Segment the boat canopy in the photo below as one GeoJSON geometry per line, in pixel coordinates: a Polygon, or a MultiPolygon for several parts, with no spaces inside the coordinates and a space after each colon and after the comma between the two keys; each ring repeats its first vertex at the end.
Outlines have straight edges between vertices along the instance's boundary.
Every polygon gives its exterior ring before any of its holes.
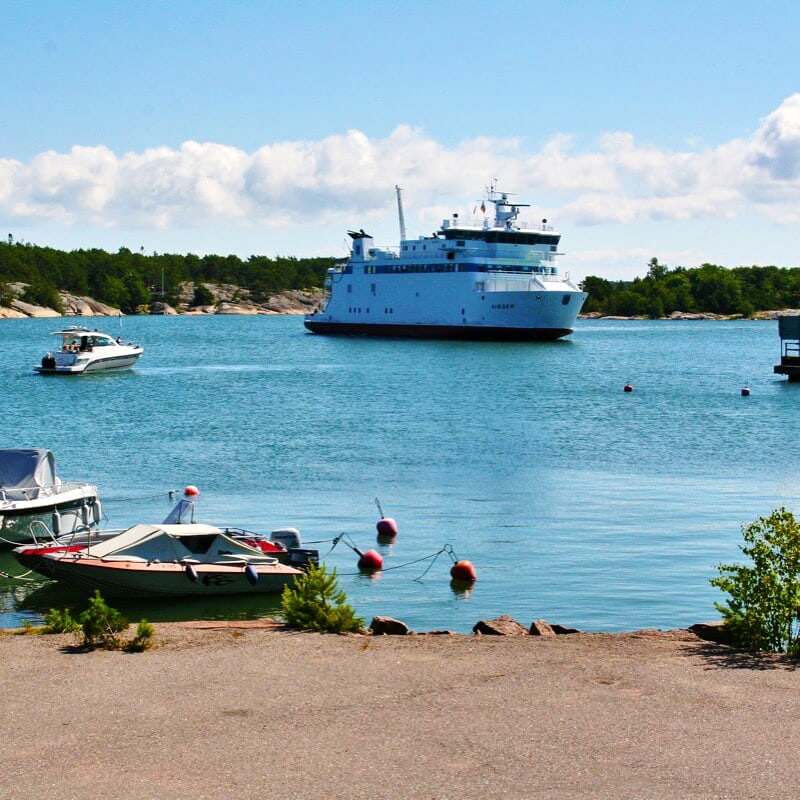
{"type": "Polygon", "coordinates": [[[89,547],[86,552],[88,556],[101,559],[128,559],[170,563],[179,562],[185,559],[206,562],[228,557],[269,562],[275,559],[231,538],[218,528],[210,525],[197,523],[181,524],[163,524],[137,524],[118,535],[89,547]]]}
{"type": "Polygon", "coordinates": [[[54,454],[48,449],[6,449],[0,451],[0,489],[16,489],[52,487],[61,483],[56,475],[54,454]]]}

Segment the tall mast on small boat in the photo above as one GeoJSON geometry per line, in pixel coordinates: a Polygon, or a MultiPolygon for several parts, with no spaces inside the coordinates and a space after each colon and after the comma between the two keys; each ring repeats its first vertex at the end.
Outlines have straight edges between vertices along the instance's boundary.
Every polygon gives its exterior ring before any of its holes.
{"type": "Polygon", "coordinates": [[[401,195],[401,189],[397,184],[395,187],[397,196],[398,214],[399,218],[400,236],[401,242],[407,239],[401,195]]]}

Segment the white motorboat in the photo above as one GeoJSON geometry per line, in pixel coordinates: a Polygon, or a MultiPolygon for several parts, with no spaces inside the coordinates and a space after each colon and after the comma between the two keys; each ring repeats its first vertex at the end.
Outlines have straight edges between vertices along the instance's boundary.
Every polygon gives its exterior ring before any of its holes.
{"type": "MultiPolygon", "coordinates": [[[[115,537],[124,532],[123,528],[102,528],[90,526],[82,526],[57,536],[46,524],[30,526],[31,541],[13,548],[12,554],[26,569],[37,570],[40,558],[43,554],[77,552],[115,537]]],[[[274,530],[268,536],[241,528],[225,526],[223,533],[244,544],[291,566],[304,569],[311,563],[319,565],[318,550],[303,548],[300,533],[296,528],[282,528],[274,530]]],[[[200,493],[195,486],[187,486],[182,497],[161,524],[172,525],[194,524],[194,498],[200,493]]]]}
{"type": "Polygon", "coordinates": [[[143,353],[142,347],[105,333],[79,326],[70,326],[64,329],[52,332],[53,336],[60,337],[61,342],[58,348],[45,354],[39,366],[35,366],[34,370],[41,374],[84,374],[129,369],[143,353]]]}
{"type": "Polygon", "coordinates": [[[63,549],[39,553],[35,568],[40,574],[84,590],[100,590],[105,597],[149,597],[265,593],[279,592],[303,572],[230,536],[225,531],[209,525],[190,523],[186,524],[138,524],[109,539],[79,550],[63,549]]]}
{"type": "Polygon", "coordinates": [[[45,449],[2,449],[0,453],[0,543],[15,544],[31,539],[30,525],[35,520],[46,519],[51,529],[59,533],[72,531],[79,527],[91,527],[97,524],[101,517],[101,509],[96,486],[87,482],[63,481],[56,475],[55,460],[52,451],[45,449]]]}
{"type": "Polygon", "coordinates": [[[587,294],[565,276],[560,275],[555,264],[560,236],[546,221],[528,225],[517,221],[520,210],[528,205],[509,200],[509,195],[490,188],[476,218],[467,222],[456,215],[443,221],[439,232],[415,239],[407,239],[399,187],[397,193],[401,240],[399,248],[375,248],[373,238],[362,230],[348,232],[353,241],[350,256],[344,264],[329,268],[325,279],[326,299],[318,311],[305,317],[305,327],[314,333],[464,339],[520,340],[557,339],[571,333],[587,294]],[[494,206],[494,219],[487,217],[487,203],[494,206]]]}

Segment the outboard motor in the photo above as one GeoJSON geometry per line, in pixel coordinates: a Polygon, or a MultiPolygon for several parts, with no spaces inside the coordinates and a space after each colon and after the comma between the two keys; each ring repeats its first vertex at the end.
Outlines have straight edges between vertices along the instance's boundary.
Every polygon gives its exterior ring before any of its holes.
{"type": "Polygon", "coordinates": [[[282,528],[271,531],[269,538],[275,543],[284,547],[287,551],[293,548],[298,548],[302,546],[301,536],[299,530],[292,528],[282,528]]]}
{"type": "Polygon", "coordinates": [[[42,358],[41,365],[43,369],[54,369],[56,366],[56,362],[55,358],[52,353],[48,353],[42,358]]]}
{"type": "Polygon", "coordinates": [[[287,551],[289,556],[288,561],[289,565],[299,569],[306,569],[310,564],[319,565],[319,555],[316,549],[303,549],[300,533],[296,528],[283,528],[274,530],[270,534],[270,540],[276,544],[283,546],[287,551]]]}

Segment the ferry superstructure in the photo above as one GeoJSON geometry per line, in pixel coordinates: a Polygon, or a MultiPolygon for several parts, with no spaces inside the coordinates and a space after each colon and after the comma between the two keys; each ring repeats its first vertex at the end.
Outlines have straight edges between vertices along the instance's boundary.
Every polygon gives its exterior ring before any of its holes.
{"type": "Polygon", "coordinates": [[[401,236],[400,248],[375,248],[372,237],[363,231],[348,231],[353,243],[346,263],[328,269],[325,280],[326,297],[319,310],[305,317],[305,327],[314,333],[441,338],[507,340],[553,340],[570,334],[587,295],[567,277],[560,277],[555,261],[561,236],[544,220],[535,226],[518,222],[519,210],[528,206],[491,187],[481,205],[482,217],[464,225],[454,213],[433,235],[406,239],[400,188],[396,187],[401,236]],[[488,218],[486,202],[494,206],[494,219],[488,218]]]}

